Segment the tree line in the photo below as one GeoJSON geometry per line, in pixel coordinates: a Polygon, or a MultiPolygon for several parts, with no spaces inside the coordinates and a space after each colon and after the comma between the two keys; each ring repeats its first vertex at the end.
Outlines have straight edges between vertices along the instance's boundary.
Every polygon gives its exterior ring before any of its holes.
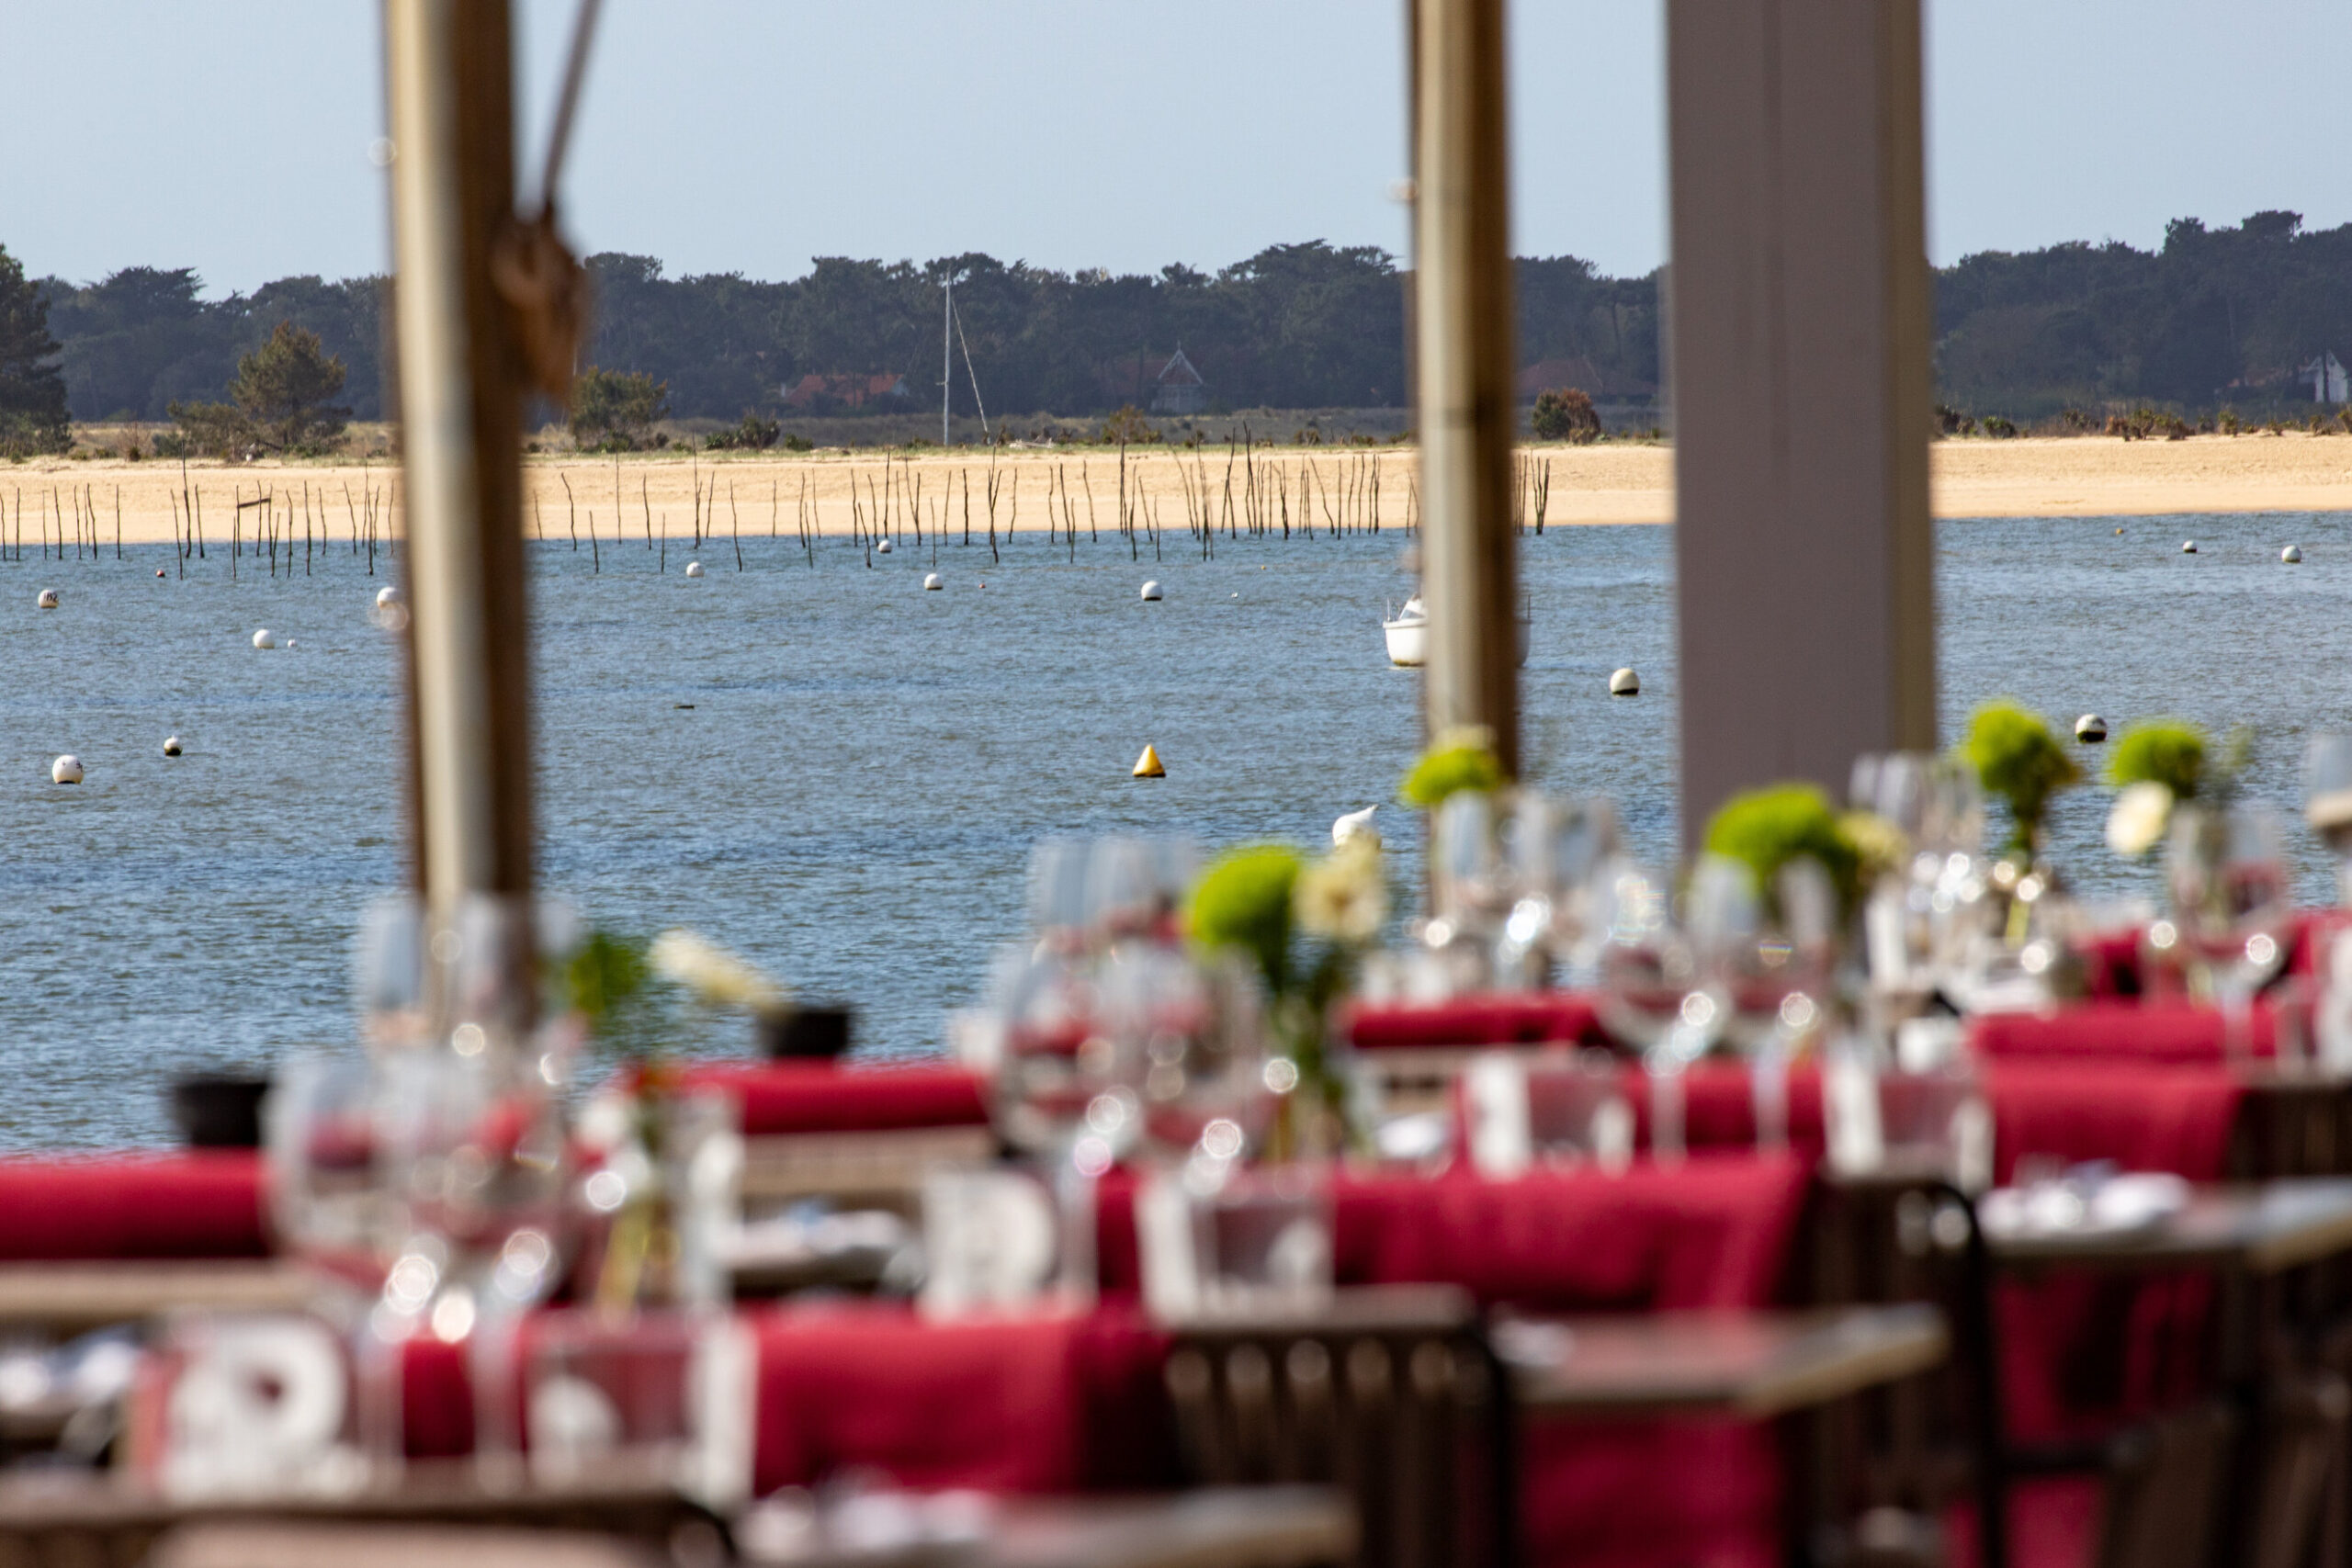
{"type": "MultiPolygon", "coordinates": [[[[1088,415],[1149,402],[1159,369],[1180,345],[1204,379],[1211,409],[1396,407],[1407,401],[1407,275],[1383,249],[1314,242],[1275,245],[1213,273],[1174,264],[1155,274],[1065,273],[973,254],[920,263],[820,257],[804,277],[775,283],[731,273],[668,277],[657,258],[606,253],[588,258],[598,301],[586,362],[663,386],[671,418],[730,420],[842,412],[829,378],[902,376],[914,406],[936,407],[945,284],[954,281],[956,412],[973,413],[972,375],[990,413],[1088,415]]],[[[2293,401],[2299,367],[2328,352],[2352,356],[2352,226],[2308,233],[2293,212],[2262,211],[2230,228],[2177,219],[2157,250],[2073,242],[2027,253],[1980,253],[1936,273],[1938,398],[1957,410],[2028,421],[2150,401],[2188,411],[2293,401]]],[[[91,284],[30,278],[0,249],[0,444],[53,443],[61,405],[74,420],[164,420],[174,404],[219,406],[247,359],[289,325],[345,370],[341,404],[360,420],[382,417],[385,279],[290,277],[211,301],[193,268],[130,267],[91,284]]],[[[1578,257],[1517,262],[1520,362],[1608,401],[1640,400],[1659,383],[1659,275],[1611,278],[1578,257]]]]}

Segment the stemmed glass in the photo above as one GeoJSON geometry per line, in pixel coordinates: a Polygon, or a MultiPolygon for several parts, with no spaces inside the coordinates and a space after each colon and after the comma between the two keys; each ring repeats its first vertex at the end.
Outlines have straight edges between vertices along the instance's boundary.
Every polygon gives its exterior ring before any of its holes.
{"type": "Polygon", "coordinates": [[[1804,857],[1783,865],[1775,880],[1776,919],[1759,923],[1753,889],[1742,867],[1719,863],[1702,883],[1694,879],[1693,904],[1699,904],[1702,886],[1719,907],[1709,921],[1724,933],[1721,941],[1730,1007],[1725,1033],[1748,1058],[1758,1142],[1767,1148],[1785,1147],[1787,1136],[1787,1071],[1797,1043],[1816,1026],[1830,991],[1836,952],[1836,895],[1819,863],[1804,857]]]}
{"type": "Polygon", "coordinates": [[[2218,810],[2185,806],[2176,813],[2167,866],[2177,938],[2223,1013],[2225,1055],[2240,1063],[2251,1055],[2250,1012],[2253,996],[2283,962],[2291,906],[2277,818],[2261,807],[2238,806],[2218,810]]]}
{"type": "Polygon", "coordinates": [[[2352,906],[2352,736],[2324,734],[2312,739],[2306,759],[2306,821],[2335,854],[2338,862],[2339,901],[2352,906]]]}
{"type": "Polygon", "coordinates": [[[1256,975],[1239,955],[1228,953],[1194,958],[1171,948],[1138,945],[1117,954],[1105,970],[1102,989],[1103,1026],[1140,1068],[1140,1138],[1144,1149],[1159,1159],[1184,1164],[1187,1179],[1201,1190],[1212,1190],[1263,1140],[1272,1119],[1273,1094],[1267,1083],[1262,998],[1256,975]]]}
{"type": "Polygon", "coordinates": [[[1605,935],[1599,955],[1600,1007],[1606,1028],[1638,1049],[1651,1084],[1653,1151],[1662,1160],[1679,1159],[1684,1151],[1682,1073],[1721,1038],[1729,1007],[1719,958],[1732,922],[1713,894],[1705,900],[1704,932],[1686,931],[1671,919],[1671,890],[1664,879],[1626,857],[1604,860],[1595,877],[1594,919],[1605,935]]]}
{"type": "Polygon", "coordinates": [[[1497,952],[1498,978],[1543,989],[1556,967],[1575,976],[1591,968],[1593,885],[1597,866],[1618,847],[1614,813],[1600,797],[1561,799],[1522,790],[1505,827],[1505,849],[1517,897],[1504,920],[1497,952]]]}

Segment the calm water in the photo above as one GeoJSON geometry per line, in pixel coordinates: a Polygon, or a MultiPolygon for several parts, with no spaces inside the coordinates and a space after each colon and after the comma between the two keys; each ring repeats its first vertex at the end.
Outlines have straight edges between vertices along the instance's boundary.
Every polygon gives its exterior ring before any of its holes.
{"type": "MultiPolygon", "coordinates": [[[[1024,857],[1039,836],[1120,829],[1192,834],[1212,846],[1271,835],[1322,843],[1338,813],[1389,799],[1417,740],[1418,677],[1385,664],[1376,620],[1406,591],[1397,537],[1225,542],[1214,562],[1080,543],[1075,566],[1027,534],[992,568],[984,546],[941,547],[945,592],[919,591],[930,550],[865,560],[838,541],[808,561],[784,540],[704,550],[701,581],[637,547],[605,551],[603,574],[562,544],[533,547],[544,882],[598,920],[643,931],[685,923],[751,955],[808,994],[854,999],[865,1048],[900,1055],[936,1048],[944,1010],[972,1001],[990,947],[1020,930],[1024,857]],[[1145,741],[1158,745],[1170,776],[1135,783],[1127,772],[1145,741]],[[1166,584],[1164,604],[1137,601],[1145,577],[1166,584]]],[[[0,566],[0,1146],[148,1142],[166,1135],[161,1087],[177,1068],[263,1066],[288,1046],[347,1034],[347,940],[361,905],[401,879],[396,645],[368,617],[377,580],[345,552],[290,579],[214,558],[161,582],[162,547],[126,559],[0,566]],[[79,789],[51,785],[49,761],[72,750],[88,768],[79,789]],[[296,645],[263,654],[249,644],[260,626],[296,645]],[[33,608],[42,585],[62,590],[61,610],[33,608]]],[[[1947,523],[1939,536],[1946,735],[1978,699],[2007,692],[2063,720],[2096,709],[2115,725],[2159,711],[2259,730],[2256,792],[2293,810],[2304,735],[2352,721],[2352,515],[1947,523]],[[2277,564],[2292,540],[2308,564],[2277,564]]],[[[1631,527],[1556,530],[1521,550],[1537,620],[1523,686],[1531,775],[1548,787],[1611,793],[1644,852],[1663,858],[1676,840],[1670,532],[1631,527]],[[1610,700],[1605,678],[1621,663],[1642,671],[1640,699],[1610,700]]],[[[2098,840],[2105,791],[2083,790],[2060,806],[2053,851],[2087,893],[2153,893],[2152,870],[2117,867],[2098,840]]],[[[2295,831],[2305,896],[2328,886],[2318,847],[2295,831]]],[[[1417,834],[1384,810],[1409,887],[1417,834]]]]}

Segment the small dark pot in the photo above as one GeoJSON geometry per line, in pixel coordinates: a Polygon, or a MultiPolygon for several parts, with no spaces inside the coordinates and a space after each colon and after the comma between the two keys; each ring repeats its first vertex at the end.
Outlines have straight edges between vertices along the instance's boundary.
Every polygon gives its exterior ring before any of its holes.
{"type": "Polygon", "coordinates": [[[757,1026],[763,1055],[775,1059],[832,1059],[846,1055],[852,1043],[854,1010],[847,1006],[806,1005],[758,1018],[757,1026]]]}
{"type": "Polygon", "coordinates": [[[270,1087],[269,1079],[222,1075],[194,1075],[175,1080],[171,1090],[171,1113],[185,1144],[197,1148],[258,1148],[262,1142],[261,1105],[270,1087]]]}

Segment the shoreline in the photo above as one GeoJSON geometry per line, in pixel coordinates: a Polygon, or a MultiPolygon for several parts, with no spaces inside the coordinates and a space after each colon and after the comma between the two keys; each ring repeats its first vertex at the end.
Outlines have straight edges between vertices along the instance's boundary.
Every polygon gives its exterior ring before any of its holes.
{"type": "MultiPolygon", "coordinates": [[[[942,528],[960,540],[967,513],[976,543],[989,529],[988,476],[995,468],[997,533],[1035,534],[1072,525],[1082,536],[1118,529],[1121,459],[1116,448],[1080,447],[984,448],[579,457],[530,455],[524,459],[523,522],[526,538],[616,540],[692,540],[699,509],[706,538],[854,535],[884,518],[895,537],[942,528]]],[[[2145,516],[2352,511],[2352,438],[2293,433],[2125,442],[2111,436],[1943,439],[1931,447],[1932,502],[1939,518],[2145,516]]],[[[12,552],[20,537],[37,543],[55,505],[72,526],[78,504],[95,514],[98,544],[140,545],[172,541],[182,493],[201,515],[207,547],[236,531],[246,539],[266,510],[285,539],[311,532],[346,545],[375,517],[378,537],[398,525],[398,466],[389,460],[188,461],[97,459],[55,458],[0,466],[0,525],[12,552]]],[[[1125,460],[1127,508],[1138,523],[1185,538],[1202,515],[1245,531],[1253,513],[1269,529],[1399,529],[1418,517],[1417,454],[1411,447],[1284,446],[1233,457],[1224,448],[1129,447],[1125,460]]],[[[1655,443],[1611,442],[1591,446],[1538,446],[1522,448],[1521,505],[1534,522],[1534,476],[1549,471],[1544,525],[1656,525],[1673,520],[1673,448],[1655,443]]]]}

